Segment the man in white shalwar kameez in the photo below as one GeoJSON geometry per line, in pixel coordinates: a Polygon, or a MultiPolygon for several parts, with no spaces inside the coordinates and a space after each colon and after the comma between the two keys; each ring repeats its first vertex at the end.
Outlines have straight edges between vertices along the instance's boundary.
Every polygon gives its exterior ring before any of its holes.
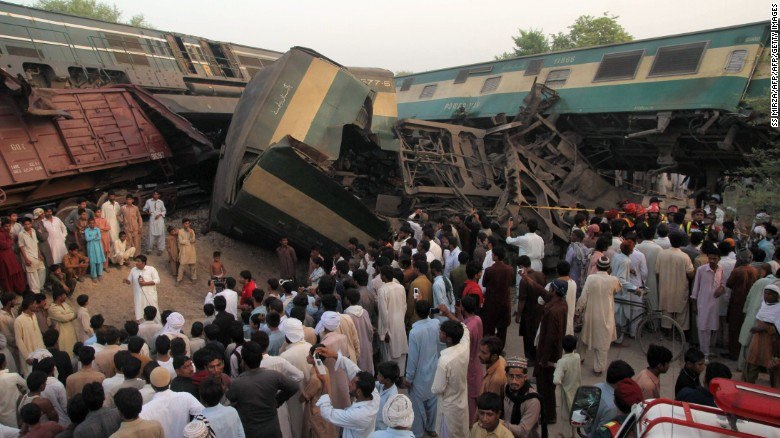
{"type": "Polygon", "coordinates": [[[39,293],[45,282],[45,264],[41,253],[39,249],[37,235],[35,231],[32,227],[32,220],[26,217],[23,221],[23,229],[18,235],[17,241],[23,261],[23,267],[26,273],[28,285],[30,289],[33,293],[39,293]]]}
{"type": "Polygon", "coordinates": [[[67,235],[67,229],[65,225],[58,217],[54,216],[51,208],[46,208],[44,212],[44,217],[43,224],[48,233],[48,237],[47,242],[50,247],[52,256],[53,263],[57,264],[61,264],[64,257],[67,253],[66,241],[67,235]]]}
{"type": "Polygon", "coordinates": [[[389,266],[383,266],[380,271],[380,275],[384,284],[378,289],[377,303],[378,307],[378,324],[377,333],[381,343],[380,348],[383,361],[391,360],[397,363],[402,374],[405,372],[406,358],[408,351],[408,343],[404,320],[407,302],[405,288],[393,277],[392,270],[389,266]]]}
{"type": "Polygon", "coordinates": [[[448,347],[441,351],[431,389],[431,393],[438,395],[437,404],[438,410],[437,415],[436,430],[440,438],[456,437],[469,437],[468,397],[467,390],[467,375],[470,352],[470,338],[467,327],[461,323],[450,320],[442,323],[440,327],[440,340],[448,347]]]}
{"type": "Polygon", "coordinates": [[[152,199],[148,199],[143,207],[143,211],[149,214],[149,238],[148,249],[150,253],[154,248],[156,242],[159,256],[165,250],[166,230],[165,221],[166,209],[163,201],[159,199],[160,195],[159,192],[155,191],[152,199]]]}
{"type": "Polygon", "coordinates": [[[114,193],[110,192],[108,195],[108,200],[103,203],[101,207],[102,214],[110,226],[109,232],[110,238],[110,242],[115,242],[119,237],[120,227],[118,217],[121,208],[121,204],[116,201],[114,193]]]}
{"type": "Polygon", "coordinates": [[[146,265],[147,259],[145,255],[140,255],[135,258],[136,264],[124,282],[133,286],[134,304],[134,312],[136,320],[142,320],[144,315],[143,309],[147,306],[152,306],[158,309],[158,313],[154,321],[160,323],[158,300],[156,287],[160,282],[160,278],[157,270],[153,267],[146,265]]]}

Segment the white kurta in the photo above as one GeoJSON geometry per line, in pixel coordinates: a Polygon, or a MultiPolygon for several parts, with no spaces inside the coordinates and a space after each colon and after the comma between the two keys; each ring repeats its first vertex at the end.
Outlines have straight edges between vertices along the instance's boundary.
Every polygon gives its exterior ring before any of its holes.
{"type": "Polygon", "coordinates": [[[447,436],[458,437],[469,437],[469,416],[464,414],[468,412],[467,375],[470,350],[470,338],[467,327],[463,325],[464,334],[459,343],[441,351],[431,389],[432,393],[437,395],[438,405],[436,428],[438,434],[442,437],[442,422],[446,423],[447,436]]]}
{"type": "Polygon", "coordinates": [[[166,209],[162,200],[148,199],[143,207],[143,211],[150,214],[149,221],[149,243],[151,251],[154,240],[158,241],[158,247],[161,251],[165,249],[165,242],[166,230],[165,221],[166,209]],[[158,214],[161,217],[157,218],[158,214]]]}
{"type": "Polygon", "coordinates": [[[120,230],[118,218],[121,206],[118,202],[111,203],[110,201],[106,201],[101,207],[102,215],[107,221],[110,227],[109,233],[111,242],[115,242],[118,238],[120,230]]]}
{"type": "Polygon", "coordinates": [[[392,358],[397,358],[408,353],[408,345],[404,319],[407,308],[406,292],[403,286],[397,280],[393,279],[391,283],[385,283],[379,288],[377,300],[378,308],[378,328],[377,330],[380,341],[384,341],[387,334],[390,338],[389,349],[392,358]]]}
{"type": "Polygon", "coordinates": [[[132,268],[127,278],[133,287],[134,301],[134,311],[136,320],[141,320],[143,317],[143,309],[147,306],[153,306],[158,308],[158,315],[155,319],[155,322],[159,322],[159,309],[156,285],[160,283],[160,278],[157,270],[153,267],[146,265],[141,271],[136,267],[132,268]],[[139,282],[139,275],[147,282],[151,281],[156,284],[152,286],[141,286],[139,282]]]}
{"type": "Polygon", "coordinates": [[[24,230],[18,234],[18,245],[21,251],[32,264],[28,266],[23,258],[23,267],[27,275],[28,286],[33,293],[39,293],[45,282],[45,264],[40,256],[36,232],[32,230],[32,234],[24,230]]]}
{"type": "Polygon", "coordinates": [[[545,244],[542,237],[535,233],[528,232],[520,237],[506,237],[506,243],[518,246],[518,256],[527,255],[531,261],[531,268],[541,272],[543,268],[542,260],[544,257],[544,248],[545,244]]]}
{"type": "Polygon", "coordinates": [[[47,241],[50,247],[52,255],[53,263],[60,264],[67,253],[66,241],[67,235],[67,229],[63,222],[56,216],[52,216],[51,220],[47,219],[43,219],[43,224],[48,233],[48,237],[47,241]]]}

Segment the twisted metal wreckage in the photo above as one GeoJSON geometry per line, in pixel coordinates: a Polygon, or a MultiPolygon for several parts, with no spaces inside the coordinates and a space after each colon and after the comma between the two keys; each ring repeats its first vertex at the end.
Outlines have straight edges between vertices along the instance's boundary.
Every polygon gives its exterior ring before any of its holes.
{"type": "Polygon", "coordinates": [[[455,124],[410,119],[396,120],[395,97],[391,71],[346,68],[309,49],[294,48],[271,66],[258,73],[248,85],[238,105],[222,151],[212,198],[211,221],[212,227],[246,239],[273,241],[284,235],[301,249],[316,245],[342,245],[353,236],[365,241],[388,234],[393,221],[420,207],[432,217],[477,209],[495,219],[504,220],[509,216],[537,219],[548,245],[558,245],[568,240],[570,225],[557,206],[594,202],[607,206],[633,195],[611,185],[601,177],[576,149],[580,138],[572,132],[560,132],[555,128],[556,115],[548,114],[559,98],[554,90],[536,83],[510,124],[498,119],[495,127],[484,129],[455,124]]]}

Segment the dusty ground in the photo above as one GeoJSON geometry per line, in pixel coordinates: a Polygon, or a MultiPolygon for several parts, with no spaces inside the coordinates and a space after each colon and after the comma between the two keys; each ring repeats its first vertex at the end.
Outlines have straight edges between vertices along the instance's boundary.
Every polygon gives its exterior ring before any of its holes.
{"type": "MultiPolygon", "coordinates": [[[[176,285],[176,278],[168,269],[168,254],[146,253],[149,258],[148,264],[155,267],[160,274],[161,282],[157,287],[160,310],[171,309],[183,314],[186,320],[186,332],[193,321],[203,320],[202,304],[208,289],[209,268],[214,251],[221,251],[223,262],[230,276],[238,277],[239,272],[246,269],[250,271],[260,287],[264,287],[266,279],[275,276],[277,272],[277,259],[273,250],[259,247],[247,242],[238,241],[214,231],[203,234],[208,214],[208,208],[186,209],[179,211],[167,218],[166,224],[180,225],[182,217],[191,218],[193,228],[196,232],[196,247],[198,258],[198,280],[192,283],[186,276],[180,285],[176,285]]],[[[117,268],[112,266],[101,282],[95,283],[88,279],[77,285],[76,295],[84,293],[90,296],[89,310],[91,315],[101,313],[106,319],[107,323],[121,328],[125,321],[134,318],[132,288],[121,281],[129,275],[130,267],[117,268]]],[[[143,239],[144,249],[147,241],[143,239]]]]}

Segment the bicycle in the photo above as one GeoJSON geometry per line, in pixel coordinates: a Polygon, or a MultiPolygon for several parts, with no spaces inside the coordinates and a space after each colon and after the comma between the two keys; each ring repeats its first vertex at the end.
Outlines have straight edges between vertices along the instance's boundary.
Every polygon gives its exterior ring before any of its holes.
{"type": "Polygon", "coordinates": [[[638,295],[642,298],[641,302],[633,301],[615,296],[615,304],[633,307],[640,307],[642,312],[628,321],[624,326],[617,326],[624,333],[630,333],[630,327],[637,323],[636,337],[643,352],[646,353],[652,344],[665,346],[671,350],[673,355],[673,360],[678,359],[684,352],[686,348],[686,338],[683,330],[675,320],[665,315],[659,310],[651,310],[647,300],[647,288],[640,288],[638,295]]]}

